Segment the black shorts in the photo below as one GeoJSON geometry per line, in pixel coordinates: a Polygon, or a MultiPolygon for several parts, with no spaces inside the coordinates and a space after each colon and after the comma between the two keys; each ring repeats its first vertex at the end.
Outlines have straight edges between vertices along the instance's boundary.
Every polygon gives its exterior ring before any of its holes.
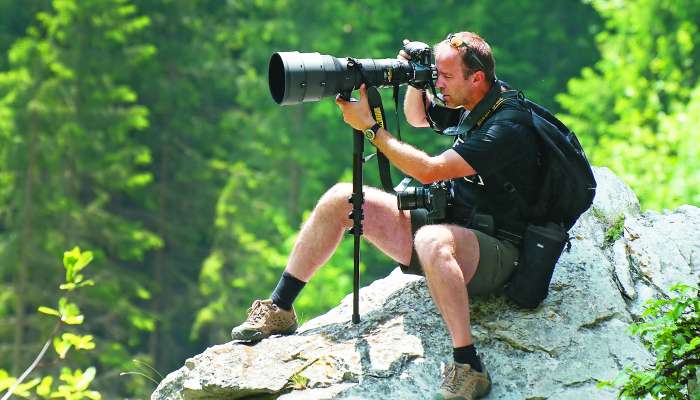
{"type": "MultiPolygon", "coordinates": [[[[501,240],[477,230],[472,230],[478,238],[480,255],[476,273],[467,285],[469,295],[482,295],[501,292],[503,285],[507,282],[518,262],[519,250],[512,242],[501,240]]],[[[427,225],[427,209],[415,209],[410,211],[412,236],[423,226],[427,225]]],[[[408,266],[400,264],[401,271],[407,274],[424,275],[423,270],[414,246],[412,246],[411,262],[408,266]]]]}

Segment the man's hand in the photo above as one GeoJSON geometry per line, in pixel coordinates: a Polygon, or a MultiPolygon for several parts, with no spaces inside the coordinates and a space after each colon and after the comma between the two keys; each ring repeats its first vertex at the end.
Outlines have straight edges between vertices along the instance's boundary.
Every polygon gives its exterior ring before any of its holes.
{"type": "MultiPolygon", "coordinates": [[[[404,100],[404,115],[408,123],[412,126],[421,128],[430,126],[426,116],[426,108],[432,100],[432,96],[428,91],[427,96],[428,104],[424,103],[423,98],[423,91],[422,91],[410,85],[407,88],[404,100]]],[[[405,50],[401,49],[397,56],[397,60],[410,61],[411,59],[410,55],[405,50]]],[[[403,43],[404,46],[410,42],[410,40],[404,38],[403,43]]]]}
{"type": "Polygon", "coordinates": [[[361,131],[375,125],[375,120],[372,118],[366,95],[366,87],[363,83],[359,89],[360,97],[359,101],[347,101],[343,99],[338,95],[336,98],[336,102],[343,114],[344,121],[353,128],[361,131]]]}

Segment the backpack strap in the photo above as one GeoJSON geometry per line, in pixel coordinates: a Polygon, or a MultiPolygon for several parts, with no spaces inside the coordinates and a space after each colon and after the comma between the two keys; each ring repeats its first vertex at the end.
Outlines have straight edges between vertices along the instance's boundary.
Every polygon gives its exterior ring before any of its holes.
{"type": "MultiPolygon", "coordinates": [[[[493,175],[502,183],[502,187],[516,206],[524,216],[526,220],[530,221],[538,217],[540,207],[537,205],[531,207],[525,198],[516,188],[512,183],[501,174],[498,173],[493,175]]],[[[506,119],[527,123],[535,129],[531,121],[524,121],[523,120],[522,112],[511,110],[504,110],[499,113],[499,117],[506,119]]],[[[529,120],[532,118],[531,112],[528,108],[530,115],[529,120]]]]}
{"type": "MultiPolygon", "coordinates": [[[[501,97],[494,105],[491,110],[482,117],[477,125],[479,127],[492,115],[494,115],[501,105],[509,101],[518,101],[525,105],[528,115],[525,120],[522,111],[506,109],[500,111],[495,115],[499,119],[508,120],[530,125],[536,130],[532,118],[532,110],[524,102],[524,96],[522,91],[514,90],[508,90],[501,93],[501,97]]],[[[539,204],[531,208],[526,199],[520,193],[512,183],[501,174],[496,173],[494,176],[501,184],[503,189],[507,193],[511,200],[525,217],[527,221],[538,217],[539,211],[539,204]]]]}
{"type": "MultiPolygon", "coordinates": [[[[541,130],[546,128],[542,125],[550,125],[552,128],[559,129],[559,127],[538,114],[537,110],[533,110],[530,106],[530,101],[525,104],[529,114],[528,121],[523,121],[522,113],[512,110],[504,110],[498,115],[508,119],[529,124],[539,139],[540,153],[545,154],[544,146],[550,155],[564,161],[566,157],[549,136],[541,130]]],[[[544,218],[546,214],[546,200],[541,194],[551,192],[551,188],[545,186],[549,181],[546,176],[551,172],[547,169],[541,177],[542,186],[538,191],[538,195],[536,203],[532,207],[511,182],[505,179],[501,179],[501,174],[495,174],[495,176],[503,181],[503,187],[528,221],[533,221],[544,218]]],[[[563,224],[563,221],[547,221],[559,224],[563,224]]],[[[569,163],[563,162],[562,165],[570,168],[569,163]]]]}

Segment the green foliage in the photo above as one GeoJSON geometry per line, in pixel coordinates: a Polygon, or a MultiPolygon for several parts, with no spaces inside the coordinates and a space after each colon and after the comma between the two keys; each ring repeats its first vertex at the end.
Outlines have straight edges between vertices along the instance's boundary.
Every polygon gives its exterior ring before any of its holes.
{"type": "Polygon", "coordinates": [[[643,314],[644,322],[632,325],[631,332],[639,336],[654,354],[657,359],[652,367],[640,369],[626,368],[614,382],[603,382],[603,385],[619,387],[619,399],[638,399],[648,395],[656,399],[680,400],[697,398],[697,386],[693,389],[695,393],[691,396],[690,382],[697,382],[698,371],[700,371],[700,300],[698,288],[679,283],[670,289],[677,295],[669,299],[662,299],[648,302],[643,314]]]}
{"type": "MultiPolygon", "coordinates": [[[[323,2],[313,8],[297,0],[190,1],[182,0],[51,1],[27,4],[18,0],[0,0],[0,161],[0,254],[6,262],[0,269],[5,285],[0,292],[0,319],[16,318],[19,323],[0,326],[0,343],[19,350],[0,353],[0,366],[24,364],[22,346],[29,346],[45,326],[20,312],[48,302],[42,288],[56,283],[47,266],[51,255],[73,242],[92,249],[101,266],[96,287],[86,278],[64,287],[79,290],[81,309],[56,304],[41,311],[76,322],[81,314],[97,313],[103,317],[85,322],[101,350],[88,357],[106,371],[95,383],[103,393],[118,393],[123,397],[146,397],[149,385],[133,376],[116,381],[117,371],[129,370],[132,358],[144,360],[165,371],[179,367],[185,358],[214,343],[226,342],[230,326],[240,321],[254,297],[267,297],[284,267],[296,230],[321,194],[336,181],[349,181],[351,136],[332,99],[283,109],[272,102],[267,89],[267,63],[271,52],[282,50],[317,51],[335,56],[394,57],[404,37],[436,43],[449,31],[468,29],[482,33],[495,47],[499,75],[550,107],[558,107],[551,99],[571,76],[598,57],[591,35],[600,19],[589,5],[576,2],[563,6],[510,0],[497,3],[424,2],[416,5],[398,1],[323,2]],[[493,13],[508,19],[506,31],[493,13]],[[557,61],[542,62],[544,51],[557,61]]],[[[335,304],[351,290],[352,240],[344,240],[338,252],[307,286],[296,304],[302,319],[312,318],[335,304]]],[[[370,246],[363,246],[363,285],[387,273],[395,265],[370,246]]],[[[450,145],[450,140],[403,125],[403,135],[419,147],[435,154],[450,145]]],[[[379,184],[374,161],[367,166],[366,183],[379,184]]],[[[388,113],[394,111],[388,91],[383,92],[388,113]]]]}
{"type": "Polygon", "coordinates": [[[605,244],[612,245],[616,241],[623,236],[625,218],[624,214],[620,214],[614,219],[610,225],[606,230],[605,235],[605,244]]]}
{"type": "Polygon", "coordinates": [[[606,215],[603,211],[596,207],[592,207],[591,212],[596,219],[605,226],[604,244],[608,246],[614,244],[617,240],[623,236],[624,232],[625,215],[621,213],[611,218],[606,215]]]}
{"type": "Polygon", "coordinates": [[[98,400],[102,398],[99,392],[88,390],[89,386],[94,379],[96,374],[96,370],[93,366],[83,371],[77,369],[73,371],[67,368],[62,368],[59,379],[65,383],[58,385],[57,389],[45,398],[56,398],[70,400],[79,400],[83,399],[98,400]]]}
{"type": "Polygon", "coordinates": [[[292,375],[290,379],[289,378],[288,386],[293,389],[296,390],[300,390],[307,389],[310,379],[300,373],[295,373],[297,374],[292,375]]]}
{"type": "Polygon", "coordinates": [[[606,0],[594,0],[592,4],[605,20],[605,29],[596,36],[602,58],[592,67],[584,68],[580,77],[570,80],[567,93],[557,97],[567,113],[563,119],[580,137],[593,164],[610,167],[633,188],[644,208],[669,208],[688,203],[700,206],[700,133],[696,128],[700,122],[700,48],[692,39],[700,31],[700,3],[693,1],[646,0],[630,2],[606,0]]]}
{"type": "MultiPolygon", "coordinates": [[[[84,350],[93,350],[95,346],[92,335],[81,335],[70,332],[64,332],[59,337],[58,333],[64,325],[82,325],[85,319],[80,313],[77,305],[68,299],[68,295],[60,297],[57,309],[42,306],[38,307],[39,312],[56,318],[57,322],[51,335],[44,347],[30,367],[18,378],[10,376],[7,371],[0,369],[0,392],[7,390],[3,396],[3,400],[13,395],[25,398],[32,398],[31,392],[33,389],[38,397],[48,399],[54,399],[79,400],[83,399],[98,400],[102,398],[98,391],[88,389],[97,372],[94,367],[90,367],[85,370],[62,367],[58,379],[63,382],[53,389],[54,378],[50,375],[36,377],[26,382],[22,382],[35,368],[43,357],[48,346],[51,342],[60,360],[64,360],[71,347],[77,351],[84,350]]],[[[59,286],[60,290],[70,293],[85,285],[84,275],[78,273],[86,268],[93,259],[92,251],[82,252],[77,246],[63,254],[63,266],[65,270],[65,282],[59,286]]]]}

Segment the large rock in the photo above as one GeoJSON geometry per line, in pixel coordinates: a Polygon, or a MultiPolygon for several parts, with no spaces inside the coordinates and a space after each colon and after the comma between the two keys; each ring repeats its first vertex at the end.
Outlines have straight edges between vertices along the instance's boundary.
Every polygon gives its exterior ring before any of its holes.
{"type": "MultiPolygon", "coordinates": [[[[572,231],[573,250],[563,255],[557,266],[548,298],[534,311],[519,310],[499,297],[473,299],[471,307],[474,337],[494,382],[489,399],[616,399],[613,390],[596,388],[598,380],[610,380],[627,364],[647,364],[652,359],[640,342],[628,333],[628,325],[639,316],[647,299],[668,294],[674,282],[696,283],[700,274],[700,208],[685,206],[662,214],[651,212],[641,214],[635,194],[607,169],[595,168],[599,187],[593,208],[584,214],[572,231]],[[622,237],[606,234],[620,214],[625,217],[622,237]]],[[[188,360],[182,368],[168,375],[152,395],[153,400],[268,398],[293,399],[427,399],[439,384],[441,364],[451,360],[451,344],[444,325],[430,298],[424,279],[396,271],[360,290],[361,324],[353,325],[350,321],[352,304],[350,295],[337,307],[303,325],[295,336],[269,338],[253,346],[233,342],[215,346],[188,360]]]]}

